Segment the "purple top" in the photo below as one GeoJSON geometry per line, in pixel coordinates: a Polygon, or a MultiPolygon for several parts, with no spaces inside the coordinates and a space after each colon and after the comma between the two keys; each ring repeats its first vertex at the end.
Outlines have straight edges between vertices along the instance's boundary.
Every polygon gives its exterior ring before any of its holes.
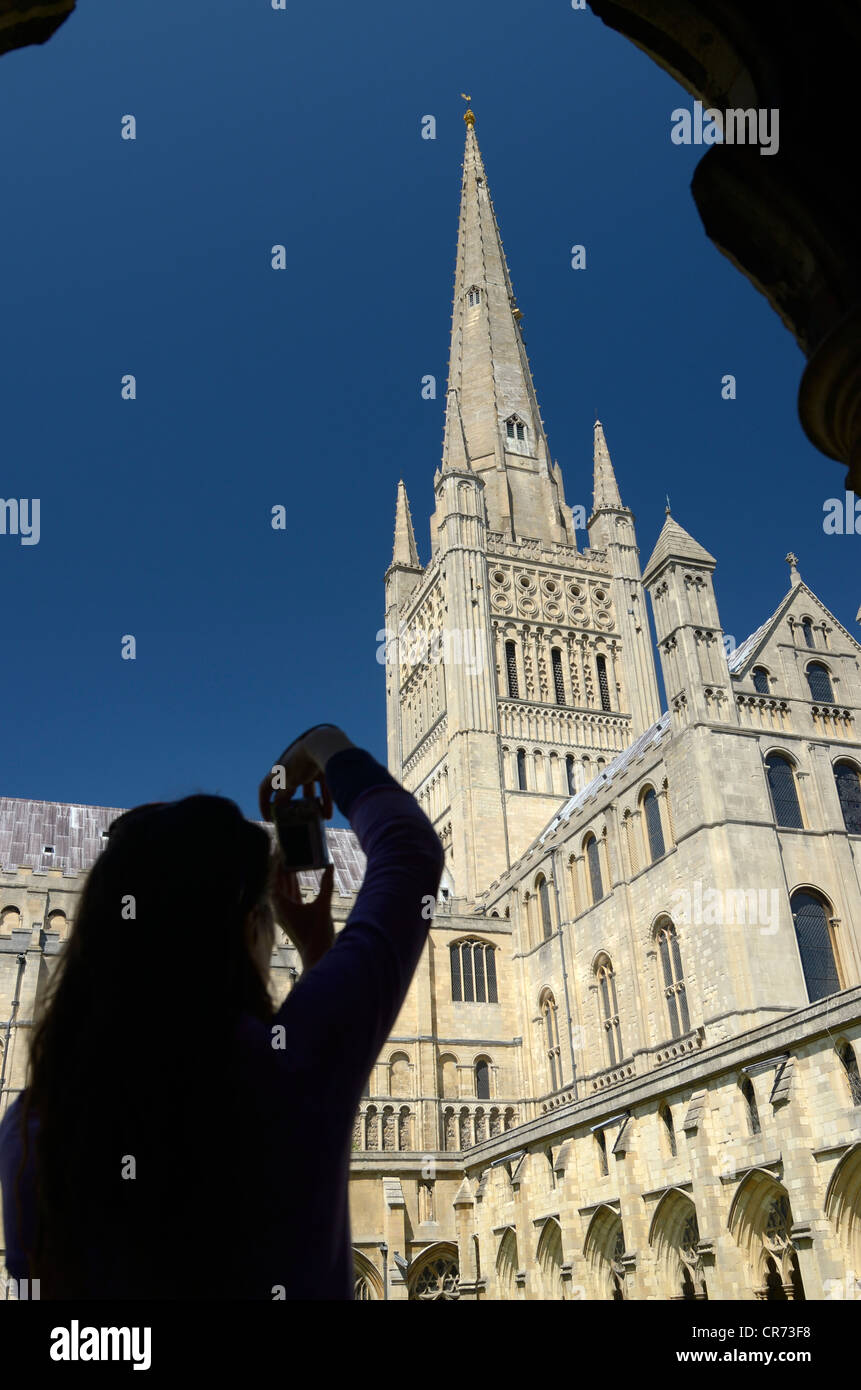
{"type": "MultiPolygon", "coordinates": [[[[349,819],[367,857],[366,875],[352,912],[328,953],[301,977],[269,1024],[244,1014],[237,1030],[242,1123],[226,1138],[225,1152],[231,1155],[230,1182],[212,1222],[231,1223],[231,1193],[240,1194],[234,1226],[225,1226],[226,1296],[267,1299],[284,1295],[288,1299],[351,1300],[354,1282],[347,1196],[353,1124],[367,1078],[397,1018],[426,940],[431,918],[425,900],[436,898],[443,865],[441,842],[416,802],[367,752],[352,747],[331,756],[325,774],[337,806],[349,819]],[[283,1047],[273,1047],[273,1026],[283,1026],[283,1047]]],[[[32,1162],[22,1180],[22,1231],[16,1223],[14,1184],[21,1155],[19,1096],[0,1123],[0,1175],[9,1272],[19,1280],[30,1276],[25,1250],[32,1245],[35,1211],[32,1162]]],[[[122,1252],[93,1249],[87,1260],[93,1271],[92,1297],[122,1297],[122,1252]]],[[[205,1296],[199,1286],[188,1291],[191,1297],[205,1296]]]]}

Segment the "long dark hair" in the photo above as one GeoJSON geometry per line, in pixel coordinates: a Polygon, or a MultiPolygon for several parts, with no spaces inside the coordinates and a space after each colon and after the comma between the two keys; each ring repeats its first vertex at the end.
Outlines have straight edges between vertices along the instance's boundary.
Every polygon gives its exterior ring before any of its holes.
{"type": "Polygon", "coordinates": [[[89,872],[75,920],[34,1030],[21,1122],[27,1146],[30,1114],[39,1117],[35,1151],[37,1226],[30,1273],[42,1280],[41,1297],[170,1296],[168,1274],[184,1238],[200,1247],[200,1228],[214,1213],[206,1212],[208,1184],[194,1179],[211,1162],[220,1126],[228,1124],[233,1046],[241,1014],[269,1020],[273,1006],[244,934],[247,915],[265,902],[270,858],[269,834],[245,819],[233,801],[198,794],[177,802],[144,805],[121,816],[111,825],[106,847],[89,872]]]}

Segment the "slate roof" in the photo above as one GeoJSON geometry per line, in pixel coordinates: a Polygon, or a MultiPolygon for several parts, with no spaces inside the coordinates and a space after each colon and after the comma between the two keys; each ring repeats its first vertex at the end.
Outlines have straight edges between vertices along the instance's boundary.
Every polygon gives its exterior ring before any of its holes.
{"type": "Polygon", "coordinates": [[[600,774],[566,802],[537,839],[533,842],[533,846],[543,844],[546,838],[553,833],[559,824],[568,820],[594,795],[603,790],[605,786],[618,777],[635,761],[652,747],[660,743],[670,728],[671,718],[669,712],[665,712],[658,721],[641,735],[604,768],[600,774]]]}
{"type": "Polygon", "coordinates": [[[772,615],[739,646],[737,646],[728,659],[729,671],[733,674],[739,671],[755,650],[774,620],[775,615],[772,615]]]}
{"type": "MultiPolygon", "coordinates": [[[[60,869],[65,876],[77,876],[90,868],[104,846],[103,833],[126,808],[104,807],[0,797],[0,869],[7,871],[29,868],[36,872],[60,869]],[[44,853],[47,846],[53,847],[53,853],[44,853]]],[[[348,897],[356,893],[364,875],[366,860],[352,829],[327,827],[326,834],[330,853],[335,865],[335,886],[341,897],[348,897]]],[[[299,874],[300,886],[310,888],[316,885],[319,875],[309,872],[299,874]]]]}

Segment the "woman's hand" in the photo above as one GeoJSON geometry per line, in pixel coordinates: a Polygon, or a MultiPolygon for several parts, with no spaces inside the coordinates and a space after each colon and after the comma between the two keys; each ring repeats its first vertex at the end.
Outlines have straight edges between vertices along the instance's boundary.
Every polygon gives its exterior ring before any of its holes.
{"type": "Polygon", "coordinates": [[[273,802],[291,798],[301,786],[305,796],[313,796],[315,783],[318,787],[323,819],[331,818],[333,808],[331,796],[323,774],[326,763],[335,753],[354,746],[349,738],[336,725],[318,725],[301,736],[285,749],[280,758],[259,785],[259,807],[264,820],[271,821],[273,802]]]}
{"type": "Polygon", "coordinates": [[[308,970],[325,955],[335,938],[331,914],[331,902],[334,880],[334,864],[329,864],[323,872],[317,898],[303,904],[296,874],[285,868],[278,852],[273,857],[270,879],[269,894],[275,917],[299,953],[304,970],[308,970]]]}

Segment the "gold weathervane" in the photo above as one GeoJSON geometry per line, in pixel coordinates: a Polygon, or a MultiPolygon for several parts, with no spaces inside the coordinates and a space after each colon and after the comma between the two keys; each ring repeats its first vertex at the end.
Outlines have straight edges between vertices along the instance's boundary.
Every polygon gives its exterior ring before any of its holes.
{"type": "MultiPolygon", "coordinates": [[[[469,107],[464,114],[464,121],[468,127],[474,127],[475,121],[475,116],[472,110],[469,107]]],[[[461,96],[468,104],[472,100],[471,96],[461,92],[461,96]]]]}

